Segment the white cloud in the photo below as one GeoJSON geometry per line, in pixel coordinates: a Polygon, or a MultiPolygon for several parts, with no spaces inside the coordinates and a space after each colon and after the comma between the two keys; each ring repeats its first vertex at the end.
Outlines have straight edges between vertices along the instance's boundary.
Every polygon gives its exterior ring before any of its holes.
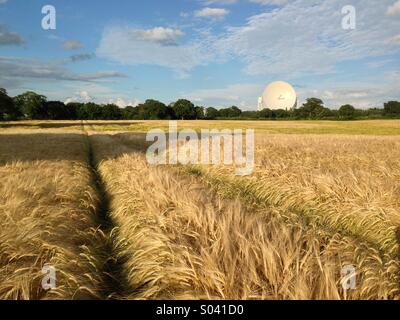
{"type": "Polygon", "coordinates": [[[83,91],[76,92],[74,96],[71,97],[66,99],[64,103],[67,104],[73,102],[87,103],[93,101],[93,99],[87,91],[83,90],[83,91]]]}
{"type": "Polygon", "coordinates": [[[195,16],[197,17],[206,18],[223,18],[227,15],[229,14],[229,10],[222,8],[213,8],[208,7],[204,8],[195,12],[195,16]]]}
{"type": "Polygon", "coordinates": [[[107,102],[110,104],[114,104],[121,108],[124,108],[128,106],[136,107],[139,103],[140,105],[140,100],[136,99],[134,99],[130,101],[128,101],[122,98],[119,97],[115,99],[111,99],[107,102]]]}
{"type": "Polygon", "coordinates": [[[0,0],[0,4],[4,4],[9,0],[0,0]]]}
{"type": "MultiPolygon", "coordinates": [[[[73,93],[71,96],[65,99],[64,103],[77,102],[83,103],[94,102],[100,104],[114,104],[121,108],[124,108],[128,106],[136,106],[141,102],[137,99],[128,99],[124,96],[121,96],[121,93],[116,92],[107,87],[95,84],[90,84],[85,86],[83,90],[74,90],[77,88],[73,87],[71,88],[73,93]]],[[[59,97],[62,94],[58,92],[54,94],[59,97]]],[[[63,89],[68,91],[71,89],[67,87],[63,89]]]]}
{"type": "Polygon", "coordinates": [[[104,30],[100,43],[96,51],[97,57],[107,58],[125,64],[135,65],[142,64],[148,64],[157,65],[174,69],[180,71],[187,71],[196,66],[206,63],[212,55],[212,49],[207,44],[207,39],[193,39],[184,44],[165,45],[172,44],[171,40],[181,36],[183,32],[171,29],[158,28],[146,30],[142,29],[134,29],[124,26],[111,26],[104,30]],[[164,30],[155,32],[154,30],[164,30]]]}
{"type": "Polygon", "coordinates": [[[333,71],[337,63],[344,61],[390,54],[399,51],[397,47],[390,46],[387,41],[397,35],[400,28],[400,20],[387,18],[385,14],[389,0],[382,0],[378,2],[371,0],[355,0],[353,4],[357,9],[357,18],[358,24],[355,30],[343,30],[341,26],[342,15],[341,8],[348,2],[344,0],[321,1],[317,0],[300,0],[290,3],[281,8],[250,17],[246,25],[239,27],[230,27],[225,35],[216,42],[217,52],[239,58],[246,64],[245,70],[248,74],[257,75],[264,75],[277,74],[292,78],[304,74],[325,74],[333,71]]]}
{"type": "Polygon", "coordinates": [[[392,5],[388,7],[387,12],[388,15],[395,15],[400,13],[400,0],[397,1],[392,5]]]}
{"type": "Polygon", "coordinates": [[[161,27],[157,27],[152,29],[134,29],[130,30],[134,38],[145,41],[158,43],[164,45],[176,45],[176,40],[184,35],[184,34],[181,30],[161,27]]]}
{"type": "MultiPolygon", "coordinates": [[[[245,65],[244,71],[251,75],[278,75],[283,78],[290,79],[306,74],[328,74],[334,72],[337,64],[341,62],[396,53],[400,50],[395,44],[400,26],[400,20],[387,18],[386,12],[391,0],[382,0],[378,3],[373,0],[354,0],[353,4],[357,9],[357,30],[343,30],[341,22],[343,17],[340,9],[347,4],[347,0],[298,0],[288,2],[285,6],[257,15],[249,17],[247,23],[238,27],[227,27],[224,32],[218,35],[207,33],[199,33],[188,40],[177,41],[184,35],[181,30],[161,27],[149,29],[134,29],[124,26],[113,26],[105,29],[97,52],[98,56],[127,64],[151,64],[167,67],[186,73],[196,66],[218,61],[227,61],[233,58],[239,58],[245,65]]],[[[283,0],[269,0],[275,3],[283,3],[283,0]]]]}
{"type": "MultiPolygon", "coordinates": [[[[379,105],[390,97],[399,99],[398,95],[391,85],[382,78],[382,85],[356,85],[360,82],[355,73],[353,81],[346,84],[337,85],[335,82],[338,64],[346,61],[366,59],[370,61],[379,61],[384,56],[398,53],[400,49],[398,45],[400,25],[400,20],[387,17],[387,10],[394,0],[352,0],[357,12],[357,28],[353,30],[342,30],[342,7],[348,4],[348,0],[338,0],[324,1],[320,0],[266,1],[259,0],[259,4],[287,4],[274,9],[266,8],[266,12],[248,18],[246,24],[236,27],[226,27],[222,33],[215,35],[206,32],[196,34],[189,39],[173,28],[134,29],[124,26],[113,26],[105,29],[97,52],[98,56],[126,64],[151,64],[171,68],[184,76],[196,66],[218,61],[239,60],[244,64],[244,71],[251,75],[262,75],[265,79],[276,78],[289,81],[307,75],[317,74],[326,76],[327,81],[314,90],[299,89],[299,95],[304,99],[313,95],[324,97],[328,106],[338,106],[342,103],[352,103],[357,107],[366,107],[379,105]]],[[[219,88],[212,88],[182,94],[199,104],[228,106],[233,105],[255,107],[259,96],[263,88],[256,84],[237,84],[219,88]]],[[[378,73],[369,79],[373,83],[379,77],[378,73]]]]}

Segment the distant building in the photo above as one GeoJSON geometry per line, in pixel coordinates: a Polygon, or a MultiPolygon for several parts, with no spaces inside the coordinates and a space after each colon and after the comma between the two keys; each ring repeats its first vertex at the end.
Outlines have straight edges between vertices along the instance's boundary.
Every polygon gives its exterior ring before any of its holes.
{"type": "Polygon", "coordinates": [[[263,97],[259,97],[258,100],[258,105],[257,109],[258,111],[262,111],[264,108],[263,101],[263,97]]]}

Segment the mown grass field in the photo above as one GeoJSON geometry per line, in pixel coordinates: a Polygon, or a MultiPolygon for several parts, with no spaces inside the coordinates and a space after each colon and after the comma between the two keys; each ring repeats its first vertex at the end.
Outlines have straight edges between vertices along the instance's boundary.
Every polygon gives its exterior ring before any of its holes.
{"type": "Polygon", "coordinates": [[[231,166],[151,166],[146,162],[144,132],[151,128],[167,128],[169,123],[160,121],[106,122],[57,122],[41,121],[0,124],[0,295],[1,299],[376,299],[400,299],[400,121],[382,121],[332,122],[251,122],[179,121],[178,128],[256,128],[256,168],[253,175],[246,177],[235,176],[231,166]],[[41,288],[42,268],[46,263],[57,269],[57,287],[49,292],[41,288]],[[357,273],[355,290],[344,290],[341,284],[343,266],[353,265],[357,273]]]}

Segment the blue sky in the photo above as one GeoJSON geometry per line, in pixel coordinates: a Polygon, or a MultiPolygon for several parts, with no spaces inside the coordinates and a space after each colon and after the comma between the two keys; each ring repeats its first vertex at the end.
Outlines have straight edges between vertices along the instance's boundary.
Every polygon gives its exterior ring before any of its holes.
{"type": "Polygon", "coordinates": [[[188,98],[198,105],[222,107],[236,105],[247,110],[256,109],[258,98],[269,81],[284,80],[293,84],[301,101],[312,96],[321,97],[328,107],[336,108],[348,102],[362,109],[381,105],[386,101],[400,98],[400,0],[156,0],[140,1],[122,0],[116,1],[0,0],[0,87],[5,87],[12,96],[31,89],[44,94],[49,98],[65,101],[94,101],[100,103],[114,102],[121,106],[134,105],[148,98],[154,98],[168,103],[180,98],[188,98]],[[42,30],[42,7],[49,4],[55,6],[57,30],[42,30]],[[342,7],[352,5],[356,10],[356,29],[347,31],[342,28],[342,7]]]}

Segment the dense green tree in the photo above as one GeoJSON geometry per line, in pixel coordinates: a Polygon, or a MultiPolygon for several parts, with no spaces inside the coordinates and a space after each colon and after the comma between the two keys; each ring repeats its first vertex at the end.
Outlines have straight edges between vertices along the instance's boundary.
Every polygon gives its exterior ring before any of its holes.
{"type": "Polygon", "coordinates": [[[15,97],[14,98],[14,103],[26,118],[31,119],[46,119],[48,116],[47,111],[45,107],[46,97],[42,95],[37,94],[31,91],[29,91],[15,97]]]}
{"type": "Polygon", "coordinates": [[[69,110],[65,105],[63,102],[57,101],[48,101],[44,103],[44,107],[46,111],[47,117],[47,119],[54,120],[70,120],[71,116],[69,110]]]}
{"type": "Polygon", "coordinates": [[[206,108],[205,114],[205,118],[211,120],[213,120],[219,117],[219,111],[215,108],[211,107],[207,107],[209,108],[206,108]]]}
{"type": "Polygon", "coordinates": [[[290,118],[291,113],[290,112],[290,111],[282,109],[276,109],[278,110],[273,110],[273,113],[276,119],[283,119],[290,118]]]}
{"type": "Polygon", "coordinates": [[[118,120],[122,119],[123,112],[122,111],[117,105],[113,104],[108,104],[102,107],[102,119],[107,120],[118,120]]]}
{"type": "Polygon", "coordinates": [[[173,117],[173,112],[172,108],[168,107],[163,103],[159,101],[151,99],[149,99],[144,102],[146,103],[141,104],[138,106],[139,112],[139,118],[142,119],[147,120],[168,119],[172,119],[173,117]]]}
{"type": "Polygon", "coordinates": [[[301,108],[295,110],[294,113],[296,118],[301,119],[324,119],[322,118],[327,117],[331,116],[330,110],[329,109],[324,107],[324,104],[322,100],[317,98],[308,98],[301,108]]]}
{"type": "Polygon", "coordinates": [[[232,107],[219,110],[219,116],[223,118],[236,118],[240,117],[240,116],[242,112],[238,107],[234,106],[232,106],[232,107]]]}
{"type": "Polygon", "coordinates": [[[83,109],[84,105],[84,103],[76,102],[71,102],[66,104],[66,107],[69,115],[69,119],[72,120],[86,120],[85,114],[83,109]]]}
{"type": "Polygon", "coordinates": [[[374,108],[370,108],[370,109],[363,111],[361,115],[359,116],[364,117],[370,119],[378,119],[383,117],[384,113],[384,109],[374,108]]]}
{"type": "Polygon", "coordinates": [[[246,119],[256,119],[261,118],[261,117],[258,111],[243,111],[241,115],[241,118],[246,119]]]}
{"type": "Polygon", "coordinates": [[[15,120],[21,115],[12,98],[8,96],[6,89],[0,88],[0,121],[3,120],[15,120]]]}
{"type": "Polygon", "coordinates": [[[338,112],[338,115],[340,119],[345,120],[350,120],[354,119],[356,114],[356,109],[351,105],[347,104],[342,106],[341,106],[338,112]]]}
{"type": "Polygon", "coordinates": [[[196,106],[195,108],[196,114],[196,120],[204,119],[205,117],[205,111],[204,113],[205,108],[200,106],[196,106]]]}
{"type": "Polygon", "coordinates": [[[400,117],[400,102],[398,101],[388,101],[390,102],[384,103],[384,114],[387,116],[396,117],[400,117]]]}
{"type": "Polygon", "coordinates": [[[195,107],[191,101],[184,99],[180,99],[173,104],[173,108],[175,115],[177,119],[186,120],[191,120],[196,119],[196,111],[195,107]]]}
{"type": "Polygon", "coordinates": [[[258,117],[262,119],[274,119],[276,117],[276,113],[275,115],[274,112],[270,109],[267,108],[262,110],[258,112],[256,113],[258,113],[258,117]]]}
{"type": "Polygon", "coordinates": [[[128,106],[122,110],[123,114],[123,118],[127,120],[135,120],[139,119],[139,108],[137,107],[128,106]]]}
{"type": "Polygon", "coordinates": [[[91,103],[86,103],[82,106],[81,110],[81,114],[85,116],[85,119],[90,120],[95,120],[102,119],[102,107],[97,104],[90,102],[91,103]]]}

